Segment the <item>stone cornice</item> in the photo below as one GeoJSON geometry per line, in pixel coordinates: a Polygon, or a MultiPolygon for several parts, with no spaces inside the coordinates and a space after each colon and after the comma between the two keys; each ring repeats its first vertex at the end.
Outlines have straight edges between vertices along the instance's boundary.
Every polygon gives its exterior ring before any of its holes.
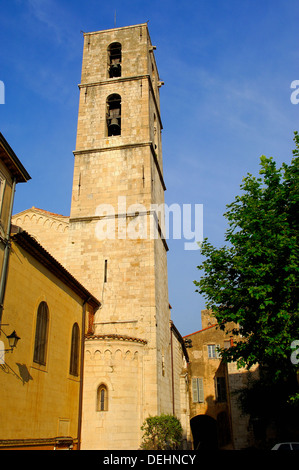
{"type": "Polygon", "coordinates": [[[158,173],[164,192],[166,189],[166,187],[162,173],[158,160],[156,153],[154,149],[152,141],[147,142],[140,142],[129,144],[124,144],[113,146],[84,149],[80,149],[73,151],[74,156],[78,155],[82,155],[94,153],[110,151],[126,149],[133,148],[150,146],[151,151],[158,173]]]}
{"type": "Polygon", "coordinates": [[[43,217],[47,219],[54,219],[66,225],[68,224],[69,216],[66,216],[41,209],[34,207],[33,207],[20,212],[15,214],[11,217],[15,220],[19,217],[23,217],[27,215],[32,217],[34,214],[40,217],[43,217]]]}
{"type": "Polygon", "coordinates": [[[112,340],[121,341],[136,342],[144,345],[148,343],[147,340],[126,335],[112,334],[104,334],[100,335],[86,335],[85,338],[87,340],[107,340],[111,341],[112,340]]]}
{"type": "MultiPolygon", "coordinates": [[[[123,214],[109,214],[102,216],[95,215],[91,216],[86,216],[74,217],[70,218],[70,223],[92,222],[93,221],[106,219],[110,219],[126,217],[126,218],[135,217],[135,213],[125,213],[123,214]]],[[[139,212],[138,216],[150,216],[150,215],[154,216],[156,221],[157,227],[157,232],[163,244],[166,251],[170,251],[169,250],[166,240],[164,236],[156,214],[155,210],[147,210],[149,211],[139,212]]]]}

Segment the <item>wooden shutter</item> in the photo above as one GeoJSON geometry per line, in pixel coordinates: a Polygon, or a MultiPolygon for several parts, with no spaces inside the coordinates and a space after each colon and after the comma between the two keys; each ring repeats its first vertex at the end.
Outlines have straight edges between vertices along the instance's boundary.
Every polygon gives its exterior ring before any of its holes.
{"type": "Polygon", "coordinates": [[[226,382],[225,377],[216,377],[215,380],[215,384],[216,400],[220,402],[226,402],[227,398],[226,397],[226,382]]]}
{"type": "Polygon", "coordinates": [[[198,402],[198,393],[197,382],[197,378],[192,378],[192,398],[194,403],[197,402],[198,402]]]}
{"type": "Polygon", "coordinates": [[[203,378],[199,378],[197,379],[198,381],[198,401],[201,403],[205,402],[204,401],[204,397],[203,382],[203,378]]]}
{"type": "Polygon", "coordinates": [[[204,378],[192,378],[192,398],[194,403],[203,403],[204,401],[203,379],[204,378]]]}

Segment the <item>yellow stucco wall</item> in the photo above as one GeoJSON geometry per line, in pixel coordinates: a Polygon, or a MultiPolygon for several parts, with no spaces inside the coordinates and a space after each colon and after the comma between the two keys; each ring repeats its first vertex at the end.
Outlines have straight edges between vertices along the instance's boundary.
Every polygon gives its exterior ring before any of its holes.
{"type": "MultiPolygon", "coordinates": [[[[76,439],[78,422],[79,386],[79,378],[69,374],[72,329],[74,322],[78,323],[81,336],[82,312],[82,300],[57,278],[23,249],[13,242],[9,263],[9,272],[4,305],[3,320],[3,330],[9,335],[14,329],[21,338],[14,352],[5,352],[5,362],[0,365],[0,397],[1,415],[0,440],[15,439],[46,439],[58,436],[70,436],[76,439]],[[45,367],[33,362],[33,355],[37,309],[41,301],[46,301],[49,309],[49,325],[47,354],[45,367]]],[[[0,340],[8,347],[8,341],[2,332],[0,340]]]]}

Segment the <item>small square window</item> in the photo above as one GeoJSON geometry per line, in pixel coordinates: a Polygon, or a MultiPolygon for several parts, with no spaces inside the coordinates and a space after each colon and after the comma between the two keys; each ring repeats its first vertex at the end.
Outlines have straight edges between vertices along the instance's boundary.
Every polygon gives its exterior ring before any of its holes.
{"type": "Polygon", "coordinates": [[[220,346],[220,345],[213,344],[209,344],[208,347],[208,357],[211,358],[219,358],[221,357],[219,352],[220,346]]]}
{"type": "Polygon", "coordinates": [[[193,403],[203,403],[204,401],[203,379],[204,378],[192,378],[192,395],[193,403]]]}

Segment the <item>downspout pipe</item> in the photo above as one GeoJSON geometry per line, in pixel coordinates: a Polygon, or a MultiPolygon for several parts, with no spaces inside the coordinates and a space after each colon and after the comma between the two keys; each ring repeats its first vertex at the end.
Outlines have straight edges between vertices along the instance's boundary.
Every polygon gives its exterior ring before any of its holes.
{"type": "Polygon", "coordinates": [[[77,446],[77,450],[81,450],[81,442],[82,420],[83,398],[83,385],[84,363],[85,340],[85,334],[86,312],[86,306],[91,297],[89,297],[83,302],[82,315],[82,322],[81,343],[80,378],[79,399],[78,420],[77,440],[78,440],[77,446]]]}
{"type": "Polygon", "coordinates": [[[1,275],[0,284],[0,328],[2,323],[3,308],[6,284],[8,271],[8,265],[10,250],[11,246],[10,241],[11,221],[16,187],[16,178],[14,178],[12,186],[12,190],[10,204],[8,221],[6,237],[4,242],[5,244],[4,255],[1,275]]]}
{"type": "Polygon", "coordinates": [[[171,350],[171,376],[172,394],[172,410],[174,417],[175,415],[175,406],[174,387],[174,373],[173,354],[173,338],[172,323],[170,326],[170,332],[171,350]]]}

